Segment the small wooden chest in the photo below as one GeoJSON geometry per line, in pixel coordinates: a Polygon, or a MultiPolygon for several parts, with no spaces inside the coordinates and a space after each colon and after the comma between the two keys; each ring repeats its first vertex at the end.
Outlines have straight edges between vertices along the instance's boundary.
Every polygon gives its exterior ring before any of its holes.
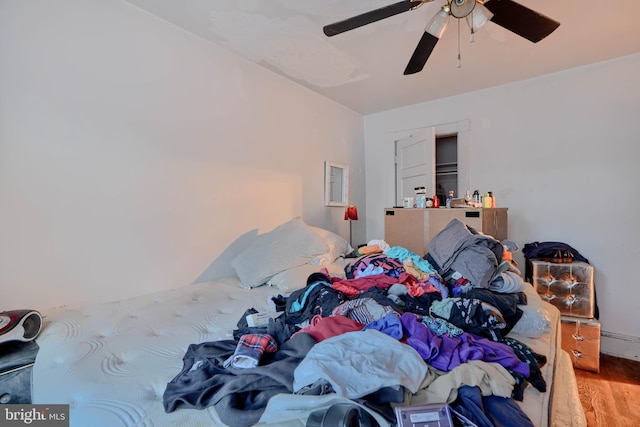
{"type": "Polygon", "coordinates": [[[600,322],[596,319],[587,319],[568,316],[561,316],[562,349],[569,352],[574,368],[597,372],[600,370],[600,322]]]}

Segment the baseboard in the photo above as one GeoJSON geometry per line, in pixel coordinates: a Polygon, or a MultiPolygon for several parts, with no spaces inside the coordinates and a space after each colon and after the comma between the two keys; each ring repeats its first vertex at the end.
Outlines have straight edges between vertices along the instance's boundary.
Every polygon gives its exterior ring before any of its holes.
{"type": "Polygon", "coordinates": [[[601,331],[601,353],[632,360],[640,361],[640,337],[629,336],[605,331],[601,331]]]}

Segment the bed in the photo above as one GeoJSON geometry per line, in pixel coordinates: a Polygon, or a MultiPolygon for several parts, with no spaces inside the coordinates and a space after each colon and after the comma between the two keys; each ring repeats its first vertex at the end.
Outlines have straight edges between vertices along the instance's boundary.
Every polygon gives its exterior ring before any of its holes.
{"type": "Polygon", "coordinates": [[[381,264],[360,262],[377,259],[388,263],[387,252],[404,253],[402,247],[387,248],[384,241],[373,241],[355,258],[344,258],[352,249],[345,240],[329,231],[309,226],[298,217],[262,235],[233,260],[235,276],[125,300],[87,307],[60,309],[44,313],[43,329],[36,341],[40,348],[32,374],[32,395],[34,404],[70,404],[70,426],[261,426],[304,426],[309,416],[340,404],[354,405],[381,426],[395,425],[390,410],[398,406],[444,402],[454,404],[467,392],[503,395],[502,400],[516,406],[534,426],[586,426],[570,358],[560,347],[560,315],[556,308],[541,300],[529,284],[523,290],[527,304],[519,304],[519,318],[505,336],[546,361],[535,369],[539,374],[537,387],[528,381],[518,386],[518,360],[481,357],[457,354],[456,364],[439,357],[426,356],[417,339],[426,334],[432,342],[445,337],[466,340],[467,347],[491,340],[469,332],[456,335],[452,324],[440,319],[436,326],[449,325],[452,329],[435,339],[434,329],[424,328],[426,316],[418,316],[394,294],[393,304],[375,304],[404,283],[422,298],[426,282],[413,280],[420,272],[421,259],[405,260],[393,284],[382,277],[381,264]],[[305,298],[312,299],[312,289],[322,289],[324,298],[333,300],[332,313],[305,312],[305,298]],[[362,286],[373,277],[378,285],[359,289],[358,295],[367,294],[368,305],[342,285],[362,286]],[[403,327],[415,330],[412,341],[396,335],[403,327]],[[358,265],[358,279],[348,279],[358,265]],[[339,364],[330,357],[340,351],[339,364]],[[283,322],[284,317],[307,322],[283,322]],[[247,316],[251,316],[257,326],[247,323],[247,316]],[[522,395],[514,399],[517,387],[522,395]]]}

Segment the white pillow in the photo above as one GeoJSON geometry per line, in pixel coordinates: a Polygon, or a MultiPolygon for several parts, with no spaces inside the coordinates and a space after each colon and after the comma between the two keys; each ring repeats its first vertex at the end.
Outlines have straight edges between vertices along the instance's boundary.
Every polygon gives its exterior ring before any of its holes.
{"type": "Polygon", "coordinates": [[[273,286],[285,292],[291,292],[303,288],[307,285],[307,280],[310,275],[316,272],[320,272],[325,267],[331,276],[336,277],[345,278],[344,267],[345,263],[343,258],[340,258],[330,264],[326,265],[316,265],[306,264],[283,271],[273,276],[267,283],[268,285],[273,286]]]}
{"type": "Polygon", "coordinates": [[[241,281],[241,287],[252,288],[265,284],[272,276],[282,271],[307,263],[316,256],[328,252],[328,246],[299,216],[266,233],[259,235],[252,244],[233,259],[231,263],[241,281]]]}
{"type": "Polygon", "coordinates": [[[510,333],[536,338],[549,334],[551,331],[551,318],[546,305],[532,285],[525,283],[524,291],[527,297],[527,305],[517,305],[523,312],[522,316],[510,331],[510,333]]]}
{"type": "Polygon", "coordinates": [[[338,258],[346,255],[352,252],[353,250],[348,241],[336,234],[328,230],[319,227],[309,226],[311,229],[323,239],[329,248],[328,252],[324,253],[313,258],[309,263],[313,265],[327,265],[333,263],[338,258]]]}

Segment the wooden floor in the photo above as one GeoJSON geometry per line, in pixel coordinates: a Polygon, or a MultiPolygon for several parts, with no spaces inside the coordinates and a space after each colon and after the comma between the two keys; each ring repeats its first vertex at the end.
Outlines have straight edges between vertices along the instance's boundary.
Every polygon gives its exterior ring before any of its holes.
{"type": "Polygon", "coordinates": [[[588,427],[635,427],[640,426],[640,362],[624,359],[602,354],[600,361],[600,374],[597,373],[575,369],[580,397],[586,416],[588,427]]]}

